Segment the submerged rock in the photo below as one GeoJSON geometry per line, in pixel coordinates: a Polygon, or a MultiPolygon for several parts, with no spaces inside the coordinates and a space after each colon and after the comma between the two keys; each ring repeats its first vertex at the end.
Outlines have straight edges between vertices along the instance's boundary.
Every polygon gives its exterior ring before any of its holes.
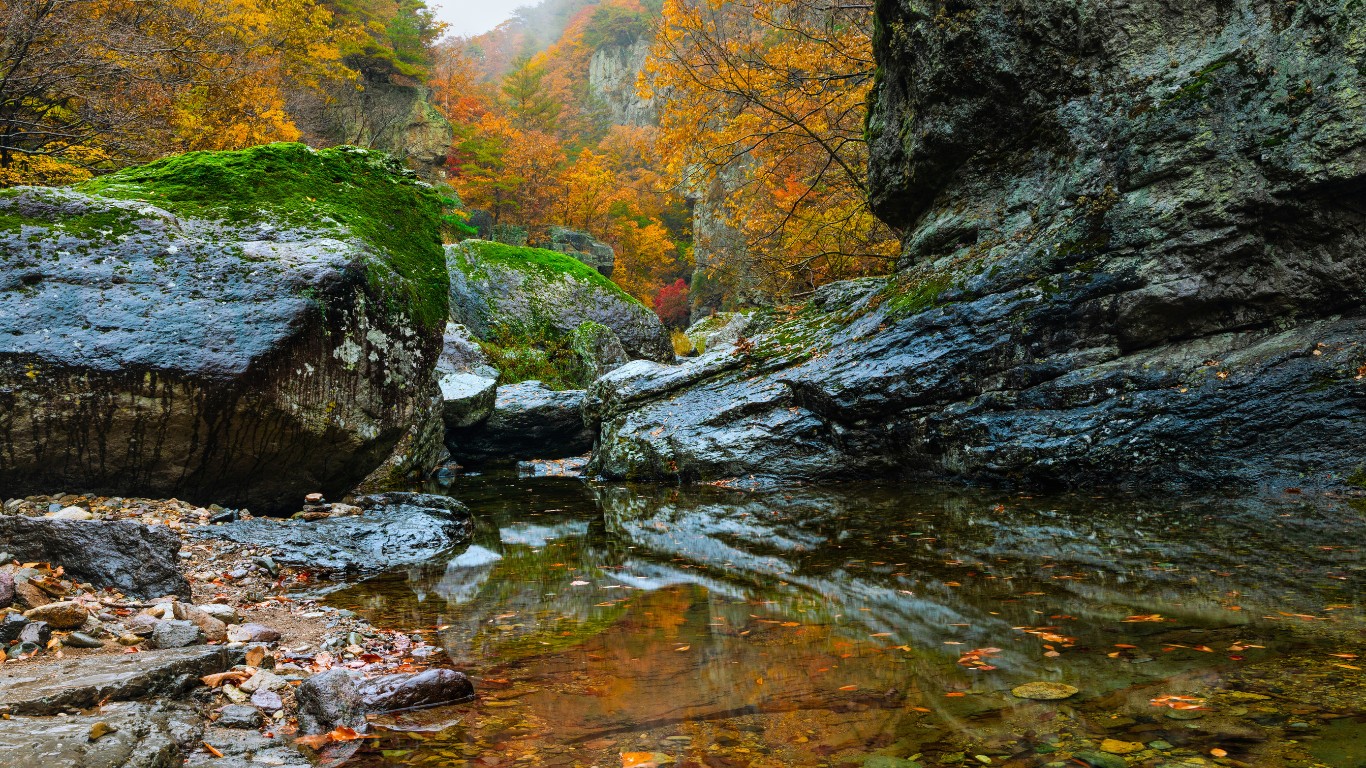
{"type": "Polygon", "coordinates": [[[450,282],[451,318],[467,327],[476,338],[506,343],[553,333],[566,337],[585,322],[593,321],[609,328],[615,333],[629,356],[668,362],[675,356],[667,332],[657,315],[597,272],[571,258],[555,252],[474,240],[446,247],[450,282]]]}
{"type": "Polygon", "coordinates": [[[881,218],[907,233],[897,273],[882,284],[840,286],[726,358],[661,369],[626,366],[590,387],[587,409],[600,432],[592,469],[616,478],[714,480],[752,475],[816,479],[890,474],[1034,485],[1132,484],[1147,487],[1343,484],[1363,464],[1358,428],[1365,421],[1366,239],[1359,193],[1366,188],[1366,88],[1361,15],[1334,0],[1303,0],[1289,17],[1266,4],[1139,1],[1118,14],[1105,2],[1015,4],[989,0],[945,23],[912,3],[879,0],[875,49],[881,67],[869,121],[872,204],[881,218]]]}
{"type": "Polygon", "coordinates": [[[62,566],[65,573],[99,588],[114,588],[132,597],[147,598],[173,595],[190,598],[190,586],[179,569],[178,561],[181,539],[175,532],[164,526],[151,526],[125,521],[94,521],[60,520],[6,515],[0,517],[0,549],[23,561],[46,562],[62,566]]]}
{"type": "Polygon", "coordinates": [[[479,462],[502,459],[562,458],[586,453],[592,447],[593,437],[585,425],[581,410],[584,396],[583,390],[554,391],[537,380],[499,387],[494,412],[485,422],[472,428],[448,430],[447,445],[453,457],[460,461],[479,462]]]}
{"type": "Polygon", "coordinates": [[[438,223],[440,200],[384,155],[346,147],[316,151],[298,144],[274,144],[236,152],[194,153],[101,177],[73,188],[14,188],[0,197],[0,378],[0,486],[20,495],[61,487],[108,494],[190,498],[261,511],[285,511],[310,490],[341,497],[381,463],[420,415],[446,315],[446,280],[438,223]]]}
{"type": "Polygon", "coordinates": [[[361,515],[327,518],[311,522],[260,518],[194,529],[197,535],[231,540],[270,550],[276,562],[325,570],[356,572],[377,570],[427,561],[442,552],[467,541],[473,528],[470,516],[464,506],[450,497],[413,493],[394,492],[363,497],[356,501],[364,510],[361,515]]]}

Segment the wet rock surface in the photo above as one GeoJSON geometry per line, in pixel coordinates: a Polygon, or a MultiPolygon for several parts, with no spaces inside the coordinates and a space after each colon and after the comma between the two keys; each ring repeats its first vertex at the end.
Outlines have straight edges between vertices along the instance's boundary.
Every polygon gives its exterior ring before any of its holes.
{"type": "Polygon", "coordinates": [[[473,686],[463,673],[446,668],[435,668],[416,673],[400,673],[363,680],[348,670],[334,669],[313,676],[300,685],[297,693],[299,726],[302,733],[324,733],[340,726],[359,728],[364,726],[366,714],[376,714],[469,701],[474,695],[473,686]]]}
{"type": "Polygon", "coordinates": [[[0,705],[12,714],[43,715],[55,713],[69,707],[86,708],[95,706],[102,701],[123,701],[154,696],[176,696],[199,684],[199,677],[224,671],[241,660],[243,651],[225,648],[200,646],[180,649],[149,651],[94,658],[70,659],[56,662],[55,668],[6,665],[0,668],[0,705]]]}
{"type": "Polygon", "coordinates": [[[592,446],[593,436],[585,425],[581,411],[584,395],[582,390],[555,391],[538,381],[530,381],[499,387],[493,414],[483,423],[471,428],[448,430],[447,444],[453,456],[460,461],[480,462],[498,459],[554,459],[584,454],[592,446]]]}
{"type": "MultiPolygon", "coordinates": [[[[305,227],[277,220],[239,223],[175,214],[161,197],[156,204],[55,188],[23,188],[0,199],[0,211],[22,224],[0,234],[0,393],[0,484],[13,494],[69,487],[85,491],[185,497],[272,511],[315,489],[341,496],[376,468],[410,427],[421,401],[419,384],[431,378],[441,329],[420,323],[419,291],[386,291],[383,286],[414,285],[393,264],[399,259],[322,215],[305,227]]],[[[344,167],[353,184],[417,201],[424,193],[379,154],[278,144],[237,152],[235,184],[273,162],[271,173],[322,173],[344,167]]],[[[193,156],[157,167],[165,184],[173,167],[196,173],[193,156]]],[[[432,243],[429,268],[442,269],[440,249],[432,243]]],[[[211,197],[223,189],[193,182],[196,192],[211,197]]],[[[126,182],[118,194],[129,195],[142,188],[126,182]]]]}
{"type": "Polygon", "coordinates": [[[414,493],[395,492],[362,497],[357,501],[363,511],[361,515],[332,517],[314,521],[252,519],[196,529],[197,535],[224,539],[267,548],[277,562],[323,570],[354,572],[376,570],[425,561],[467,540],[472,524],[468,511],[458,502],[448,497],[414,493]]]}
{"type": "Polygon", "coordinates": [[[961,478],[985,483],[1199,486],[1235,483],[1340,485],[1362,462],[1352,433],[1366,416],[1365,332],[1366,212],[1359,203],[1366,181],[1362,15],[1332,0],[1300,2],[1291,14],[1258,3],[1141,2],[1118,11],[1105,2],[1018,7],[994,1],[934,17],[910,2],[878,2],[880,76],[869,121],[873,204],[880,217],[908,232],[898,272],[884,285],[840,286],[734,353],[733,365],[642,371],[589,399],[602,427],[593,468],[613,478],[724,478],[764,475],[809,479],[887,474],[961,478]]]}
{"type": "Polygon", "coordinates": [[[14,717],[0,721],[0,763],[10,768],[179,768],[199,741],[203,730],[202,720],[192,709],[180,705],[127,702],[102,706],[96,713],[67,717],[14,717]]]}
{"type": "Polygon", "coordinates": [[[16,515],[2,515],[0,519],[0,549],[25,562],[60,562],[68,573],[101,588],[112,587],[132,596],[147,598],[168,595],[189,596],[189,585],[177,567],[180,538],[172,530],[123,521],[86,521],[33,518],[16,515]]]}

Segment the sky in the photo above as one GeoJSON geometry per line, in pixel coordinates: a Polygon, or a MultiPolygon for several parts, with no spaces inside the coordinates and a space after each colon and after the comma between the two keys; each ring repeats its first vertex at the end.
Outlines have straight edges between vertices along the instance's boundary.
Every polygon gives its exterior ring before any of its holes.
{"type": "Polygon", "coordinates": [[[525,5],[534,4],[534,0],[429,0],[428,5],[436,10],[437,17],[449,25],[448,34],[459,36],[475,35],[489,30],[510,17],[515,9],[525,5]]]}

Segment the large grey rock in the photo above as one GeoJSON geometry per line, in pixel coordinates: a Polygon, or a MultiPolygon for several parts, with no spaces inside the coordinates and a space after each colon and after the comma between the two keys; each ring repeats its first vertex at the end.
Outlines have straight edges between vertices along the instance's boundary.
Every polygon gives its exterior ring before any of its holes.
{"type": "Polygon", "coordinates": [[[443,339],[443,350],[437,362],[437,378],[442,400],[442,417],[446,428],[459,428],[472,426],[486,419],[493,412],[499,375],[488,356],[464,327],[454,323],[447,323],[443,339]]]}
{"type": "Polygon", "coordinates": [[[488,340],[532,338],[548,330],[566,336],[590,320],[613,329],[631,357],[670,362],[674,356],[668,333],[656,315],[601,275],[573,259],[555,252],[472,240],[447,247],[447,263],[451,278],[451,318],[465,326],[477,338],[488,340]]]}
{"type": "MultiPolygon", "coordinates": [[[[86,189],[14,188],[0,197],[0,326],[0,484],[11,494],[46,492],[53,488],[150,497],[174,497],[282,512],[313,490],[340,498],[380,464],[417,418],[439,347],[440,281],[426,276],[443,270],[436,221],[409,235],[412,249],[429,242],[429,263],[405,261],[357,233],[320,212],[297,224],[252,209],[241,224],[203,212],[218,204],[250,206],[250,200],[219,202],[220,190],[251,189],[256,173],[274,184],[342,172],[350,178],[345,195],[360,189],[411,190],[409,216],[429,194],[395,173],[383,156],[345,148],[314,152],[301,145],[268,145],[199,162],[191,155],[94,181],[86,189]],[[203,195],[209,205],[176,205],[186,195],[203,195]],[[159,185],[173,185],[174,192],[152,197],[159,185]]],[[[377,209],[347,212],[352,219],[389,215],[377,209]]],[[[321,184],[316,205],[323,206],[333,186],[321,184]]],[[[303,199],[270,203],[312,205],[303,199]]],[[[381,229],[392,222],[365,222],[381,229]]]]}
{"type": "Polygon", "coordinates": [[[205,640],[205,635],[201,629],[189,621],[172,619],[160,621],[156,624],[151,637],[152,643],[155,647],[164,649],[179,648],[203,644],[205,640]]]}
{"type": "Polygon", "coordinates": [[[825,296],[798,317],[753,338],[753,351],[673,369],[623,368],[590,388],[587,411],[601,427],[593,468],[611,476],[640,478],[777,476],[813,479],[878,474],[949,476],[994,483],[1173,486],[1341,484],[1366,463],[1357,434],[1366,419],[1366,348],[1359,343],[1366,328],[1366,99],[1366,15],[1335,0],[1305,0],[1291,11],[1255,2],[1008,2],[988,0],[950,17],[932,17],[912,2],[879,0],[876,51],[881,67],[870,122],[873,205],[880,216],[908,233],[899,271],[884,287],[825,296]]]}
{"type": "Polygon", "coordinates": [[[537,380],[499,387],[493,414],[484,422],[471,428],[448,430],[447,444],[453,456],[459,461],[478,462],[506,459],[559,458],[583,454],[592,447],[593,437],[585,426],[581,411],[584,394],[582,390],[554,391],[537,380]]]}
{"type": "Polygon", "coordinates": [[[549,249],[568,255],[592,267],[606,277],[611,277],[615,262],[615,252],[611,246],[596,239],[587,233],[559,226],[551,226],[549,230],[549,249]]]}
{"type": "Polygon", "coordinates": [[[340,726],[359,728],[365,724],[365,715],[470,701],[474,695],[473,686],[463,673],[445,668],[430,669],[415,673],[400,673],[382,676],[366,680],[347,670],[336,668],[316,675],[304,681],[296,690],[300,733],[323,733],[340,726]]]}
{"type": "Polygon", "coordinates": [[[0,764],[10,768],[179,768],[199,742],[203,729],[202,719],[190,708],[176,704],[126,702],[102,706],[97,712],[66,717],[14,717],[0,721],[0,764]],[[101,731],[105,733],[94,740],[90,736],[101,731]]]}
{"type": "Polygon", "coordinates": [[[44,715],[61,711],[66,708],[90,708],[102,701],[123,701],[154,696],[176,696],[199,684],[199,677],[225,671],[242,660],[243,651],[217,647],[200,646],[173,650],[156,650],[113,656],[89,656],[41,665],[0,665],[0,705],[13,714],[44,715]]]}
{"type": "Polygon", "coordinates": [[[203,730],[202,743],[212,745],[223,757],[215,757],[206,750],[198,750],[191,754],[185,764],[185,768],[310,768],[314,764],[291,744],[288,737],[276,735],[268,736],[256,731],[221,727],[212,722],[203,730]]]}
{"type": "Polygon", "coordinates": [[[352,572],[370,571],[423,562],[442,552],[467,541],[472,529],[472,520],[464,506],[449,497],[424,494],[393,492],[363,497],[356,502],[364,510],[361,515],[327,518],[312,522],[260,518],[194,529],[197,535],[247,543],[270,550],[275,562],[321,569],[352,572]]]}
{"type": "Polygon", "coordinates": [[[112,587],[132,597],[149,598],[171,595],[190,598],[190,586],[177,566],[181,540],[175,532],[164,526],[150,526],[127,521],[78,521],[5,515],[0,517],[0,549],[25,562],[46,562],[62,566],[67,574],[100,588],[112,587]]]}

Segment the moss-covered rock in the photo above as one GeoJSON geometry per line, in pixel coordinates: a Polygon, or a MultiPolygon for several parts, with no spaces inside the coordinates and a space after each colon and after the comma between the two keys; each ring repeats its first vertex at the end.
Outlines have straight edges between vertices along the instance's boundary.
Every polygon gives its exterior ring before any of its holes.
{"type": "Polygon", "coordinates": [[[301,145],[277,144],[238,152],[192,153],[84,183],[73,189],[17,188],[0,194],[0,485],[12,494],[69,489],[246,505],[257,511],[287,510],[311,490],[339,498],[381,463],[430,403],[430,384],[446,314],[445,263],[438,236],[439,199],[379,154],[353,148],[314,151],[301,145]]]}
{"type": "Polygon", "coordinates": [[[664,361],[674,359],[667,332],[656,315],[594,269],[573,258],[557,252],[482,241],[467,241],[447,247],[452,319],[466,326],[478,338],[506,348],[538,348],[548,341],[565,340],[585,322],[594,322],[613,330],[630,357],[664,361]]]}

